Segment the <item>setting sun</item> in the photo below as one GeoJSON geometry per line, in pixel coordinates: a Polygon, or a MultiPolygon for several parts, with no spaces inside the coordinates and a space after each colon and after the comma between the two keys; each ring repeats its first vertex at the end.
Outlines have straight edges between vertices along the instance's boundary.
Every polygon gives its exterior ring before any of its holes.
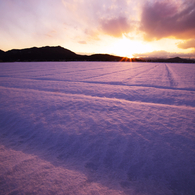
{"type": "Polygon", "coordinates": [[[116,55],[132,58],[134,53],[143,53],[152,51],[152,47],[148,44],[142,43],[142,41],[132,40],[131,40],[123,35],[122,39],[121,39],[117,41],[113,44],[111,46],[109,49],[109,52],[116,55]]]}

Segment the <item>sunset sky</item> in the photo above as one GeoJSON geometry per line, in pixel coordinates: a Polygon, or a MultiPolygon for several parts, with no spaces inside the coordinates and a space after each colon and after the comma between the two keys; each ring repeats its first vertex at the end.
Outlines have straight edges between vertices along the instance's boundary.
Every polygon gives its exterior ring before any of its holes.
{"type": "Polygon", "coordinates": [[[0,49],[5,51],[16,48],[19,49],[23,48],[47,46],[61,46],[80,54],[102,53],[106,53],[129,57],[156,56],[172,57],[176,56],[185,57],[195,57],[195,0],[103,0],[0,0],[0,49]]]}

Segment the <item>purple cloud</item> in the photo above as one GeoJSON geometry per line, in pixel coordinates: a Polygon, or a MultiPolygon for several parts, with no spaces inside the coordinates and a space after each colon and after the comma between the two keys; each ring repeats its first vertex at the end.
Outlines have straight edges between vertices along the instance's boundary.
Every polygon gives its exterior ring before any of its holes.
{"type": "Polygon", "coordinates": [[[182,39],[186,39],[195,38],[195,2],[191,1],[186,1],[182,5],[183,10],[178,4],[169,2],[165,0],[160,2],[158,1],[153,2],[155,3],[146,3],[143,8],[141,17],[141,21],[140,28],[145,34],[145,39],[147,40],[160,39],[166,37],[173,37],[182,39]]]}
{"type": "Polygon", "coordinates": [[[122,36],[123,33],[128,33],[131,29],[130,24],[128,22],[127,18],[123,17],[119,17],[117,18],[105,19],[100,21],[101,27],[103,31],[107,34],[115,37],[119,37],[122,36]]]}

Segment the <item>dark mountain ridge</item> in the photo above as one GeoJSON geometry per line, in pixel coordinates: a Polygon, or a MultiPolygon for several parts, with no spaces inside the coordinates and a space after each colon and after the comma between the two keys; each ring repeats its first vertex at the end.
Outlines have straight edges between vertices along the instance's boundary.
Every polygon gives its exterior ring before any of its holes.
{"type": "Polygon", "coordinates": [[[190,59],[186,59],[178,57],[173,57],[175,58],[166,58],[168,59],[164,58],[157,58],[153,59],[155,58],[151,59],[148,59],[145,61],[150,62],[158,62],[173,63],[195,63],[195,60],[190,59]]]}
{"type": "Polygon", "coordinates": [[[17,49],[10,50],[4,53],[3,60],[1,61],[58,61],[69,60],[67,61],[73,60],[78,57],[78,55],[71,51],[67,49],[63,48],[59,46],[55,47],[51,47],[47,46],[45,47],[37,48],[37,47],[22,49],[21,50],[17,49]]]}
{"type": "Polygon", "coordinates": [[[13,49],[5,52],[1,50],[0,51],[0,62],[14,62],[19,61],[23,62],[32,61],[123,61],[144,62],[164,62],[185,63],[195,63],[195,61],[194,60],[186,59],[178,58],[180,57],[165,59],[149,59],[131,58],[123,57],[107,54],[102,54],[84,55],[80,55],[73,52],[60,46],[56,46],[50,47],[51,46],[46,46],[44,47],[39,47],[41,48],[36,47],[21,49],[13,49]]]}

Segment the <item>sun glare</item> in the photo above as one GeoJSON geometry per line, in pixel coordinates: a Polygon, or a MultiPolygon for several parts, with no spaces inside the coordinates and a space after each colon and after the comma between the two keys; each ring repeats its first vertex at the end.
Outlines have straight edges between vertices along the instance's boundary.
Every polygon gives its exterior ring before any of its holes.
{"type": "Polygon", "coordinates": [[[124,36],[122,36],[124,37],[113,44],[112,45],[109,49],[109,53],[110,52],[113,54],[125,57],[133,58],[133,54],[138,53],[143,53],[152,51],[152,47],[150,45],[146,44],[141,41],[131,40],[124,36]]]}

